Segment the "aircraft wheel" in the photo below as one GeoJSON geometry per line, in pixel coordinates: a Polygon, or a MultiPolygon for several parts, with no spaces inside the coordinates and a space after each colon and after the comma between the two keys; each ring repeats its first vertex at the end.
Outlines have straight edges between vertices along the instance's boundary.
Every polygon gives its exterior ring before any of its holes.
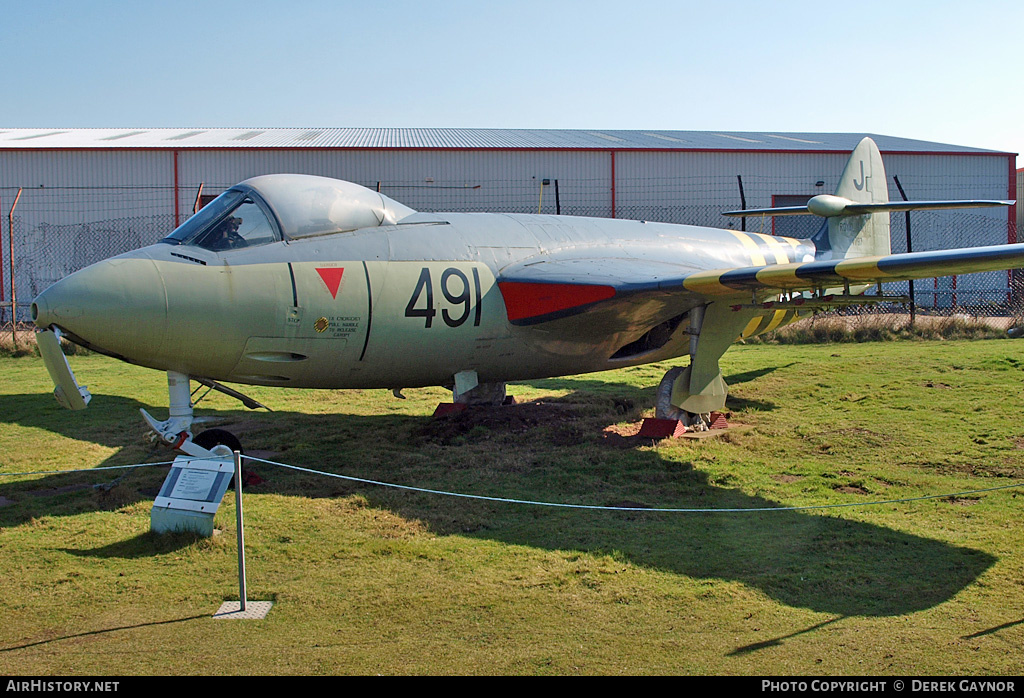
{"type": "Polygon", "coordinates": [[[666,372],[660,383],[656,392],[656,419],[673,419],[682,421],[687,425],[689,413],[671,404],[673,386],[676,380],[685,369],[685,367],[675,367],[666,372]]]}
{"type": "Polygon", "coordinates": [[[193,443],[222,456],[230,456],[235,451],[243,452],[240,442],[236,436],[230,432],[222,429],[210,429],[200,433],[193,438],[193,443]]]}
{"type": "MultiPolygon", "coordinates": [[[[234,451],[244,452],[238,438],[230,432],[222,429],[210,429],[200,433],[193,438],[193,443],[207,449],[219,456],[232,456],[234,451]]],[[[233,476],[228,487],[234,490],[235,480],[233,476]]],[[[244,467],[242,471],[243,483],[247,482],[244,467]]]]}
{"type": "Polygon", "coordinates": [[[674,383],[678,378],[689,367],[675,367],[666,372],[658,387],[656,394],[656,418],[678,420],[685,426],[689,427],[696,431],[705,431],[710,420],[703,415],[690,412],[673,405],[671,401],[674,383]]]}
{"type": "Polygon", "coordinates": [[[453,393],[453,401],[457,403],[471,405],[487,405],[494,406],[503,404],[506,398],[506,385],[503,381],[498,383],[482,383],[465,393],[459,394],[453,393]]]}

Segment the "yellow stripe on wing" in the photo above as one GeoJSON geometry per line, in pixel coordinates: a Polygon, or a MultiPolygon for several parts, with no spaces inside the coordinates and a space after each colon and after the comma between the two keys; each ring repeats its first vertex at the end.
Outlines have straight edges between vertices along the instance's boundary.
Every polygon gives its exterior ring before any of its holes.
{"type": "Polygon", "coordinates": [[[787,288],[795,288],[808,287],[809,285],[806,279],[802,279],[797,276],[796,271],[802,264],[796,263],[789,263],[784,265],[776,265],[768,267],[757,272],[756,277],[758,281],[768,287],[787,288]]]}
{"type": "Polygon", "coordinates": [[[883,280],[890,277],[891,275],[881,271],[878,267],[878,261],[884,257],[863,257],[848,261],[840,261],[835,264],[835,272],[844,278],[852,280],[869,281],[874,281],[883,280]]]}
{"type": "Polygon", "coordinates": [[[683,281],[683,287],[690,291],[707,295],[736,295],[743,292],[742,291],[723,285],[720,281],[722,270],[698,272],[689,275],[683,281]]]}
{"type": "Polygon", "coordinates": [[[788,313],[786,310],[776,310],[770,322],[765,328],[764,332],[769,332],[779,327],[787,317],[788,313]]]}

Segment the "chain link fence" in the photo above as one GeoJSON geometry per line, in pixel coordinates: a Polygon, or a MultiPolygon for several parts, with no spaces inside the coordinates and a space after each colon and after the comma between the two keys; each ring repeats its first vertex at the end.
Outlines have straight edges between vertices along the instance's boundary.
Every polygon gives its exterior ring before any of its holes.
{"type": "MultiPolygon", "coordinates": [[[[442,181],[396,181],[360,182],[420,211],[537,213],[634,219],[725,228],[805,238],[814,234],[822,222],[815,217],[751,218],[744,220],[722,216],[723,212],[741,208],[744,188],[747,208],[773,205],[772,192],[798,191],[807,181],[776,178],[694,177],[617,180],[613,196],[608,180],[442,181]]],[[[89,264],[160,240],[190,215],[199,190],[178,190],[177,213],[174,187],[25,188],[11,214],[18,187],[0,187],[0,323],[11,323],[11,269],[13,264],[18,321],[28,321],[28,305],[45,287],[89,264]]],[[[914,301],[918,313],[986,317],[1019,318],[1024,292],[1024,274],[1017,271],[974,274],[915,281],[914,301]]],[[[912,212],[912,251],[1000,244],[1016,239],[1016,228],[1003,209],[966,210],[912,212]]],[[[959,191],[958,198],[989,198],[994,184],[917,176],[910,198],[950,198],[949,190],[959,191]]],[[[892,251],[901,253],[907,249],[906,216],[894,213],[891,217],[892,251]]],[[[905,307],[891,304],[844,310],[845,315],[908,312],[905,307]]],[[[234,183],[204,183],[202,190],[204,201],[234,183]]],[[[886,284],[886,294],[910,295],[909,282],[886,284]]],[[[836,182],[819,182],[821,192],[833,191],[836,182]]]]}

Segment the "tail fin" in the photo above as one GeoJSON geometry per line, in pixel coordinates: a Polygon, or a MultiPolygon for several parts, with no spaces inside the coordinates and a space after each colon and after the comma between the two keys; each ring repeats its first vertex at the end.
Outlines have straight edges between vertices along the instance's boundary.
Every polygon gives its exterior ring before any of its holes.
{"type": "Polygon", "coordinates": [[[826,260],[868,256],[882,256],[890,254],[889,212],[900,211],[973,208],[1013,205],[1014,201],[998,200],[954,200],[889,202],[886,176],[880,153],[872,139],[865,137],[852,152],[841,177],[835,195],[820,195],[812,197],[805,206],[794,206],[724,212],[728,216],[743,216],[764,215],[781,216],[814,214],[825,218],[826,222],[812,240],[816,249],[816,260],[826,260]]]}
{"type": "MultiPolygon", "coordinates": [[[[889,211],[883,210],[859,215],[829,215],[826,219],[828,227],[818,234],[823,238],[813,240],[816,246],[818,259],[834,259],[847,257],[878,256],[890,254],[890,234],[889,211]]],[[[835,195],[836,199],[842,199],[844,206],[850,202],[857,204],[885,204],[889,201],[885,171],[880,152],[872,139],[864,138],[853,151],[841,176],[835,195]]],[[[820,215],[831,212],[827,210],[828,201],[820,201],[824,206],[811,206],[811,211],[820,215]],[[824,209],[820,213],[813,208],[824,209]]]]}

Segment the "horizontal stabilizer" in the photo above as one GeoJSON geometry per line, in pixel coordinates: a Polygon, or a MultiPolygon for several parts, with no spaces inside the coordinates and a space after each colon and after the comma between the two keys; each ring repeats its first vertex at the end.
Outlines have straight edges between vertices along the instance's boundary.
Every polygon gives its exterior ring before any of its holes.
{"type": "Polygon", "coordinates": [[[806,205],[732,211],[722,213],[727,216],[744,217],[760,215],[774,216],[815,215],[825,217],[861,215],[870,213],[971,208],[978,208],[1013,205],[1016,201],[1008,200],[946,200],[924,201],[892,201],[881,203],[861,203],[852,201],[843,197],[828,195],[819,195],[810,199],[806,205]]]}

